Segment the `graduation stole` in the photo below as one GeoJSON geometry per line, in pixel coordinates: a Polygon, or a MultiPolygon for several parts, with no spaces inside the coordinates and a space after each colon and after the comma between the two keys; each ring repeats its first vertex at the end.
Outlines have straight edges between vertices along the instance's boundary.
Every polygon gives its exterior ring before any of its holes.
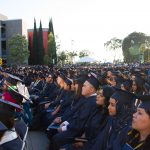
{"type": "Polygon", "coordinates": [[[13,85],[11,86],[6,85],[8,86],[8,90],[12,90],[16,92],[17,92],[16,89],[17,91],[17,87],[13,85]]]}
{"type": "MultiPolygon", "coordinates": [[[[128,132],[128,136],[134,135],[133,136],[131,140],[129,140],[128,144],[131,144],[135,142],[133,141],[138,141],[140,135],[139,134],[139,133],[134,134],[133,131],[134,130],[132,130],[128,132]]],[[[140,142],[134,147],[134,150],[136,150],[142,146],[143,146],[144,142],[144,141],[140,142]]]]}

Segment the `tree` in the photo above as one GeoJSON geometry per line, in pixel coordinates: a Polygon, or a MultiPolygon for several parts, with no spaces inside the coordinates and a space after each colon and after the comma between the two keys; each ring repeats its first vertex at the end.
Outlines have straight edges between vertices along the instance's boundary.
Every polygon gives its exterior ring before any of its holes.
{"type": "Polygon", "coordinates": [[[51,31],[54,36],[54,33],[53,24],[52,17],[49,22],[49,26],[48,35],[51,31]]]}
{"type": "Polygon", "coordinates": [[[128,63],[135,62],[140,60],[140,47],[142,43],[145,43],[146,37],[147,36],[143,33],[139,32],[134,32],[130,34],[126,37],[124,39],[122,43],[122,47],[124,59],[124,61],[128,63]]]}
{"type": "Polygon", "coordinates": [[[46,65],[50,65],[51,63],[51,62],[50,58],[48,54],[45,54],[44,57],[44,64],[46,65]]]}
{"type": "Polygon", "coordinates": [[[61,63],[59,64],[64,65],[65,63],[66,57],[67,59],[67,53],[66,55],[65,51],[61,51],[63,52],[59,52],[58,55],[58,63],[61,63]]]}
{"type": "Polygon", "coordinates": [[[8,46],[10,51],[8,60],[13,64],[17,65],[20,64],[24,64],[25,62],[25,60],[26,62],[29,56],[28,45],[28,43],[26,37],[18,34],[14,36],[8,41],[8,46]]]}
{"type": "Polygon", "coordinates": [[[50,58],[50,60],[51,64],[55,64],[56,62],[57,57],[56,54],[56,45],[54,39],[54,37],[51,31],[50,34],[48,36],[48,55],[50,58]]]}
{"type": "Polygon", "coordinates": [[[51,57],[49,58],[53,60],[50,61],[54,64],[57,64],[57,51],[56,53],[57,50],[55,38],[55,36],[54,32],[52,19],[50,19],[49,23],[48,38],[48,50],[49,54],[47,54],[51,57]],[[51,53],[53,54],[50,54],[51,53]]]}
{"type": "Polygon", "coordinates": [[[120,39],[118,39],[115,37],[111,39],[105,43],[104,42],[104,47],[106,47],[108,51],[109,50],[113,50],[115,53],[114,57],[114,61],[115,61],[116,55],[116,50],[122,47],[122,40],[120,39]]]}
{"type": "Polygon", "coordinates": [[[33,46],[30,53],[31,54],[30,57],[30,64],[32,65],[36,65],[38,61],[37,59],[38,57],[38,53],[37,55],[38,49],[38,41],[37,30],[36,25],[36,21],[34,18],[34,24],[33,37],[33,46]]]}
{"type": "Polygon", "coordinates": [[[38,38],[38,46],[37,57],[38,55],[37,59],[38,57],[37,64],[42,65],[43,64],[44,54],[44,50],[43,39],[43,35],[42,24],[40,20],[40,24],[38,38]]]}
{"type": "Polygon", "coordinates": [[[69,52],[67,53],[69,61],[73,64],[74,62],[74,57],[77,56],[77,52],[73,51],[74,52],[69,52]]]}
{"type": "Polygon", "coordinates": [[[79,52],[79,57],[81,58],[87,56],[89,56],[90,52],[87,50],[83,50],[79,52]]]}

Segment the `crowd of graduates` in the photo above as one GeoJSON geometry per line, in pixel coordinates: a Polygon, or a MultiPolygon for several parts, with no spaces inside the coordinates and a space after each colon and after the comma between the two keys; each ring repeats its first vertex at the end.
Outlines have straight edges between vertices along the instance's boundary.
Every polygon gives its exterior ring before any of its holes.
{"type": "Polygon", "coordinates": [[[0,73],[1,87],[0,112],[0,150],[18,150],[25,149],[27,133],[28,130],[39,130],[45,132],[49,140],[49,150],[132,150],[150,150],[150,65],[144,65],[134,66],[126,65],[120,66],[72,66],[60,68],[56,67],[38,66],[30,66],[14,68],[3,68],[0,73]]]}

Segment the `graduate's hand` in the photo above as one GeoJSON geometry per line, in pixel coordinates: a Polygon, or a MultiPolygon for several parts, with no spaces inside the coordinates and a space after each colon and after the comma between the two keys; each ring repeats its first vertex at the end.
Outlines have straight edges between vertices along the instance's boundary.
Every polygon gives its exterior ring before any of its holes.
{"type": "Polygon", "coordinates": [[[55,118],[56,119],[52,122],[57,123],[61,123],[61,117],[59,117],[55,118]]]}
{"type": "Polygon", "coordinates": [[[76,142],[78,143],[74,143],[73,146],[76,148],[80,148],[84,146],[84,143],[82,142],[76,142]]]}
{"type": "Polygon", "coordinates": [[[45,104],[44,108],[47,109],[48,109],[48,108],[50,105],[50,103],[46,103],[48,104],[45,104]]]}

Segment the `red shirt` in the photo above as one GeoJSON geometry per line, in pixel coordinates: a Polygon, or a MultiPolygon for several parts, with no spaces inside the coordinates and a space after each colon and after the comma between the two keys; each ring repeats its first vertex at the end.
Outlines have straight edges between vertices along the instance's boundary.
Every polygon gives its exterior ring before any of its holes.
{"type": "MultiPolygon", "coordinates": [[[[2,95],[2,98],[7,101],[17,104],[17,101],[14,99],[13,98],[7,90],[6,93],[5,91],[2,95]]],[[[16,109],[16,111],[20,112],[21,110],[20,109],[16,109]]]]}

